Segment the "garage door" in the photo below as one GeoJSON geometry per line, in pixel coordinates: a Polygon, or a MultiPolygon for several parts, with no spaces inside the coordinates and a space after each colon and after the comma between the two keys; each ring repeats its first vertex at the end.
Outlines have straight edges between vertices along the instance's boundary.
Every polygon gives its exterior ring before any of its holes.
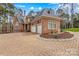
{"type": "Polygon", "coordinates": [[[40,33],[41,35],[42,31],[42,25],[37,25],[37,33],[40,33]]]}
{"type": "Polygon", "coordinates": [[[35,32],[34,33],[36,32],[36,27],[37,26],[33,25],[31,27],[31,32],[35,32]]]}

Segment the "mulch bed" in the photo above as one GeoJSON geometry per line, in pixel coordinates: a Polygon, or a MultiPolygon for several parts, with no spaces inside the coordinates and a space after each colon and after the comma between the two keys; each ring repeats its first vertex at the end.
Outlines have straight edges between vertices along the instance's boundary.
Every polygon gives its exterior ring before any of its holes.
{"type": "Polygon", "coordinates": [[[74,35],[68,32],[63,32],[63,33],[55,35],[43,34],[39,36],[45,38],[49,38],[60,39],[66,39],[74,37],[72,36],[74,35]]]}

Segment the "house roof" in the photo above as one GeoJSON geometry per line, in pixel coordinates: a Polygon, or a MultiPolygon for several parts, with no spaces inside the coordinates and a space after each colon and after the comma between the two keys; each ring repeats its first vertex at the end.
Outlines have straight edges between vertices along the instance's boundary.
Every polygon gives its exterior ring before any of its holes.
{"type": "Polygon", "coordinates": [[[36,16],[41,16],[42,14],[45,10],[49,10],[54,11],[53,9],[49,8],[46,8],[42,9],[42,10],[37,12],[31,11],[29,12],[27,16],[32,16],[32,13],[36,13],[35,17],[36,16]]]}
{"type": "Polygon", "coordinates": [[[26,18],[30,18],[30,21],[33,22],[39,19],[45,18],[48,19],[52,19],[59,20],[60,19],[61,20],[63,18],[58,17],[55,15],[43,15],[44,10],[45,11],[48,11],[49,10],[54,12],[54,10],[50,8],[44,8],[44,9],[38,12],[30,11],[28,15],[27,14],[26,18]],[[36,13],[37,14],[33,16],[32,13],[36,13]]]}
{"type": "Polygon", "coordinates": [[[48,10],[51,11],[55,11],[53,9],[49,8],[44,8],[42,11],[38,12],[37,11],[37,16],[41,16],[43,12],[48,10]]]}
{"type": "Polygon", "coordinates": [[[14,22],[16,23],[17,22],[23,24],[24,23],[23,19],[18,19],[18,17],[16,16],[14,16],[14,22]]]}
{"type": "Polygon", "coordinates": [[[23,24],[24,22],[24,16],[18,14],[16,15],[15,16],[18,22],[23,24]]]}
{"type": "Polygon", "coordinates": [[[36,17],[33,21],[30,22],[34,22],[42,19],[43,20],[52,20],[50,19],[58,21],[62,21],[62,18],[58,17],[53,16],[55,17],[49,16],[38,16],[40,17],[36,17]]]}

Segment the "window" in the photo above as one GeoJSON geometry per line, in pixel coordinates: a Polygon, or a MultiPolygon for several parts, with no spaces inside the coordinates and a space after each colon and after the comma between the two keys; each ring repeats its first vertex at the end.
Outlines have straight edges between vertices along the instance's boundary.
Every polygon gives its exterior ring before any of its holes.
{"type": "Polygon", "coordinates": [[[48,10],[48,14],[50,14],[50,10],[48,10]]]}
{"type": "Polygon", "coordinates": [[[48,23],[48,29],[52,29],[56,28],[56,22],[53,20],[49,20],[48,23]]]}
{"type": "Polygon", "coordinates": [[[30,22],[30,19],[28,17],[28,22],[30,22]]]}

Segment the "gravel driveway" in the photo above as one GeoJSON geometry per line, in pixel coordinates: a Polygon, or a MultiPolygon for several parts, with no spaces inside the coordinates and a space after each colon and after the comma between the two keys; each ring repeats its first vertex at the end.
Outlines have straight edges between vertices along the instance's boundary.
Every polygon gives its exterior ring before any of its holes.
{"type": "Polygon", "coordinates": [[[53,41],[47,40],[49,41],[41,40],[38,38],[38,34],[27,33],[26,31],[26,33],[22,32],[20,33],[14,33],[4,34],[0,34],[0,55],[2,56],[3,55],[7,55],[8,57],[8,55],[12,56],[10,55],[15,56],[19,56],[17,55],[21,56],[25,56],[23,55],[30,56],[47,56],[47,55],[49,56],[54,55],[52,56],[56,55],[54,56],[59,55],[79,55],[79,32],[77,32],[73,33],[75,37],[75,38],[72,39],[74,40],[64,41],[53,41]]]}

